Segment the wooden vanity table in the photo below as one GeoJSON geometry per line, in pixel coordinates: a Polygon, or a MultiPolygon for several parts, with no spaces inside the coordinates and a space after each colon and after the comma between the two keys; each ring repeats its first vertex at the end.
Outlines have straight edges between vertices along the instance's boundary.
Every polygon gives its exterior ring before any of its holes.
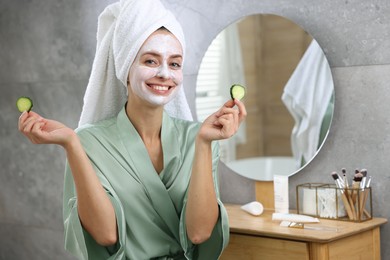
{"type": "Polygon", "coordinates": [[[380,252],[380,226],[388,222],[386,218],[374,218],[371,220],[359,223],[324,219],[320,219],[320,223],[306,224],[307,226],[324,227],[333,230],[315,230],[281,227],[279,221],[272,221],[272,210],[265,210],[263,214],[259,216],[253,216],[241,210],[239,205],[225,204],[229,216],[230,232],[230,242],[220,259],[225,260],[253,260],[257,259],[266,260],[314,260],[333,259],[354,260],[358,259],[377,260],[381,259],[380,252]]]}

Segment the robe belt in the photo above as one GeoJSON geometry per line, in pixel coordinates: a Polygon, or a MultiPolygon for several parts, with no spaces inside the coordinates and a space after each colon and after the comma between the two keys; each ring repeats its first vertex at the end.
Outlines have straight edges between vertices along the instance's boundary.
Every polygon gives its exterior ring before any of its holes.
{"type": "Polygon", "coordinates": [[[164,256],[153,258],[150,260],[184,260],[187,258],[184,256],[184,252],[180,252],[180,253],[174,255],[170,255],[164,256]]]}

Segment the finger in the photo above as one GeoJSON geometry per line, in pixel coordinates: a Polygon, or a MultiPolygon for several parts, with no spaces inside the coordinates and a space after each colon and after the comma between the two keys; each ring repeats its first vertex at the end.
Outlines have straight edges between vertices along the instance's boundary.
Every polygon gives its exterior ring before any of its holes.
{"type": "Polygon", "coordinates": [[[222,116],[217,119],[217,122],[220,122],[218,123],[224,126],[228,126],[230,127],[236,125],[234,120],[234,115],[232,114],[226,114],[222,116]]]}
{"type": "Polygon", "coordinates": [[[240,123],[239,111],[236,109],[225,109],[225,112],[227,112],[223,115],[231,115],[233,116],[226,119],[232,120],[232,124],[234,124],[235,128],[234,126],[235,131],[237,131],[239,127],[240,123]]]}
{"type": "Polygon", "coordinates": [[[222,117],[218,119],[218,121],[221,125],[220,137],[224,139],[232,137],[235,133],[236,132],[235,129],[234,125],[232,123],[232,118],[222,117]]]}
{"type": "Polygon", "coordinates": [[[219,117],[217,117],[213,123],[216,126],[220,127],[220,128],[229,121],[229,117],[227,113],[226,115],[223,115],[219,117]]]}
{"type": "Polygon", "coordinates": [[[27,134],[31,134],[30,133],[32,130],[35,124],[40,122],[42,121],[41,118],[40,118],[30,117],[32,118],[28,118],[25,123],[23,130],[23,133],[27,134]]]}
{"type": "Polygon", "coordinates": [[[27,117],[27,119],[23,122],[22,127],[22,132],[28,132],[30,131],[32,126],[37,119],[34,117],[27,117]]]}
{"type": "Polygon", "coordinates": [[[233,100],[231,99],[229,99],[229,100],[225,102],[219,110],[215,113],[217,117],[218,116],[219,116],[223,114],[222,111],[227,108],[233,108],[235,104],[233,100]]]}
{"type": "Polygon", "coordinates": [[[22,131],[23,127],[22,127],[24,123],[28,116],[28,112],[26,111],[24,111],[20,116],[18,122],[18,127],[19,131],[22,131]]]}
{"type": "Polygon", "coordinates": [[[235,104],[234,100],[232,99],[227,100],[224,104],[223,107],[233,108],[235,104]]]}
{"type": "Polygon", "coordinates": [[[28,118],[24,123],[22,126],[22,132],[26,135],[30,134],[28,133],[30,132],[35,120],[32,118],[28,118]]]}
{"type": "Polygon", "coordinates": [[[31,112],[28,112],[29,116],[32,116],[38,118],[43,118],[41,115],[33,111],[29,111],[31,112]]]}
{"type": "Polygon", "coordinates": [[[21,118],[25,120],[25,121],[29,119],[30,120],[41,118],[43,118],[40,115],[32,111],[29,112],[25,111],[24,111],[20,117],[21,118]]]}
{"type": "Polygon", "coordinates": [[[238,130],[239,126],[239,119],[238,112],[236,109],[235,112],[230,114],[226,114],[226,117],[225,117],[229,122],[229,128],[234,131],[233,135],[238,130]]]}
{"type": "Polygon", "coordinates": [[[42,143],[42,128],[44,124],[44,122],[42,120],[38,120],[33,126],[31,130],[31,134],[30,139],[34,144],[42,143]]]}
{"type": "Polygon", "coordinates": [[[230,116],[225,118],[228,120],[231,120],[234,125],[237,126],[234,128],[238,129],[239,125],[239,113],[237,109],[231,108],[226,108],[226,107],[222,109],[221,108],[220,115],[217,116],[220,117],[221,117],[229,115],[230,116]]]}
{"type": "Polygon", "coordinates": [[[36,120],[31,129],[31,133],[35,135],[40,135],[42,132],[42,128],[44,124],[45,123],[41,120],[39,119],[37,120],[36,120]]]}
{"type": "Polygon", "coordinates": [[[237,105],[239,112],[239,121],[240,123],[246,118],[247,114],[246,108],[244,104],[240,100],[236,99],[234,99],[234,103],[237,105]]]}
{"type": "Polygon", "coordinates": [[[33,114],[30,112],[24,111],[19,118],[19,130],[23,131],[24,126],[33,120],[35,120],[37,118],[36,114],[37,113],[33,114]]]}
{"type": "Polygon", "coordinates": [[[239,113],[237,109],[225,107],[223,107],[218,111],[217,116],[218,117],[219,117],[225,114],[234,114],[238,115],[238,113],[239,113]]]}

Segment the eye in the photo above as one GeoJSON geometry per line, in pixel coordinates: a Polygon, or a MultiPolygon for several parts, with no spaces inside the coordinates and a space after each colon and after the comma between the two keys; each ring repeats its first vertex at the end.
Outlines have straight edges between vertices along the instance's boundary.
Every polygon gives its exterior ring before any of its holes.
{"type": "Polygon", "coordinates": [[[153,54],[148,53],[144,53],[146,54],[143,54],[140,61],[141,61],[141,64],[146,66],[153,67],[159,66],[159,60],[157,56],[153,54]]]}
{"type": "Polygon", "coordinates": [[[181,64],[176,62],[172,62],[171,65],[171,67],[178,69],[182,68],[181,67],[181,64]]]}
{"type": "Polygon", "coordinates": [[[157,63],[157,61],[153,59],[147,59],[146,61],[145,59],[145,64],[150,65],[156,65],[157,63]]]}
{"type": "Polygon", "coordinates": [[[169,66],[173,69],[177,69],[175,70],[181,69],[182,65],[182,59],[177,57],[176,57],[169,59],[169,66]]]}

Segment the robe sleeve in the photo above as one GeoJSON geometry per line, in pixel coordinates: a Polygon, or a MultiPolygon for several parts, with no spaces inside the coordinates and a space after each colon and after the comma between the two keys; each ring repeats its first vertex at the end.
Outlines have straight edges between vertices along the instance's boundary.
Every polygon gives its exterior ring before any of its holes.
{"type": "Polygon", "coordinates": [[[180,241],[185,253],[187,259],[199,260],[204,259],[218,259],[227,245],[229,241],[229,228],[228,217],[227,212],[223,204],[220,199],[219,189],[218,174],[219,153],[219,149],[218,142],[213,142],[212,151],[213,155],[212,162],[212,171],[214,182],[214,186],[216,194],[219,207],[219,217],[211,235],[209,239],[203,243],[198,245],[193,245],[188,237],[186,229],[185,218],[185,214],[187,202],[187,192],[185,196],[183,207],[180,219],[180,241]]]}
{"type": "Polygon", "coordinates": [[[102,259],[125,259],[125,235],[126,237],[125,220],[122,206],[116,195],[113,191],[105,177],[95,168],[97,174],[111,201],[115,210],[117,222],[118,234],[118,242],[114,245],[110,247],[105,247],[98,244],[92,237],[82,226],[79,217],[77,207],[77,200],[73,177],[69,166],[67,162],[65,171],[64,190],[63,213],[64,222],[65,248],[67,250],[79,259],[85,260],[90,259],[98,260],[102,259]]]}

